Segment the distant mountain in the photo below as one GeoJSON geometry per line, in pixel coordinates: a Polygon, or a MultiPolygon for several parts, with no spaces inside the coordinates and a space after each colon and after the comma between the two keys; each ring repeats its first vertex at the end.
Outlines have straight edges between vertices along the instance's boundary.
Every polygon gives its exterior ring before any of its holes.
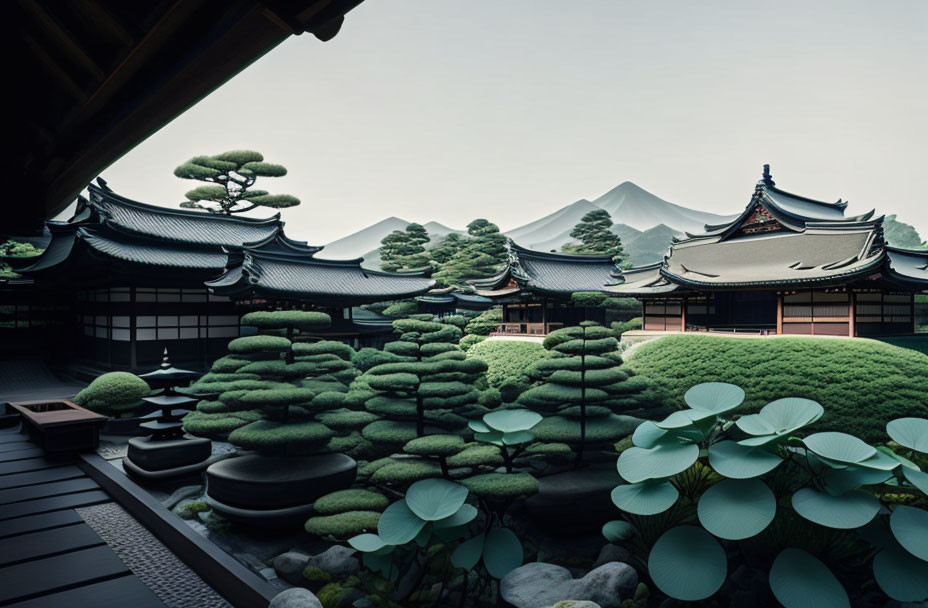
{"type": "Polygon", "coordinates": [[[585,214],[596,209],[603,209],[609,212],[615,224],[611,229],[622,238],[623,245],[633,264],[640,265],[659,261],[669,247],[672,236],[681,234],[685,231],[702,232],[705,224],[721,223],[734,218],[690,209],[661,199],[632,183],[626,181],[593,201],[582,199],[540,219],[505,233],[520,245],[541,251],[559,250],[565,244],[572,241],[569,233],[585,214]]]}
{"type": "MultiPolygon", "coordinates": [[[[382,239],[395,230],[404,230],[410,221],[395,217],[389,217],[361,230],[331,242],[324,247],[316,256],[325,259],[353,259],[361,257],[365,260],[363,266],[376,269],[380,267],[380,261],[379,250],[382,239]]],[[[430,247],[435,245],[444,236],[452,232],[463,233],[463,231],[453,229],[434,221],[423,224],[432,239],[426,246],[430,247]]]]}

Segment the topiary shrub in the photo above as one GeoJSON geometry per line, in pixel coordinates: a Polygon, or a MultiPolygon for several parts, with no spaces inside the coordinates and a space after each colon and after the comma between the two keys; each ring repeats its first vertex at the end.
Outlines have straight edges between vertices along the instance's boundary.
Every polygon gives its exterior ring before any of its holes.
{"type": "Polygon", "coordinates": [[[351,511],[332,515],[312,517],[305,523],[304,528],[309,534],[337,540],[345,540],[357,535],[376,530],[381,516],[381,512],[371,511],[351,511]]]}
{"type": "Polygon", "coordinates": [[[478,335],[487,336],[497,330],[502,321],[502,307],[493,307],[470,320],[464,328],[464,333],[468,335],[478,335]]]}
{"type": "Polygon", "coordinates": [[[140,400],[151,392],[150,388],[147,383],[136,375],[126,372],[109,372],[98,377],[88,386],[79,392],[74,398],[75,403],[92,411],[109,416],[118,417],[127,416],[144,403],[140,400]]]}
{"type": "Polygon", "coordinates": [[[414,301],[404,301],[402,302],[398,302],[388,307],[382,311],[383,315],[396,318],[404,317],[418,313],[418,304],[414,301]]]}
{"type": "Polygon", "coordinates": [[[459,340],[458,345],[463,351],[468,352],[473,346],[482,342],[488,337],[486,336],[474,334],[466,334],[459,340]]]}
{"type": "Polygon", "coordinates": [[[318,499],[313,506],[314,511],[320,515],[330,515],[352,511],[373,511],[382,512],[389,504],[389,500],[381,493],[365,489],[348,489],[331,493],[318,499]]]}
{"type": "Polygon", "coordinates": [[[527,389],[530,382],[528,374],[529,368],[540,360],[546,357],[548,353],[542,345],[532,342],[505,340],[490,340],[481,342],[468,350],[467,357],[483,360],[487,365],[487,380],[491,387],[499,388],[515,386],[527,389]]]}
{"type": "Polygon", "coordinates": [[[632,330],[640,330],[642,327],[642,317],[635,317],[627,321],[613,322],[609,325],[619,340],[624,332],[632,330]]]}
{"type": "Polygon", "coordinates": [[[474,494],[487,501],[500,502],[508,502],[533,495],[538,492],[538,481],[531,475],[527,473],[487,473],[474,476],[461,480],[461,484],[474,494]]]}

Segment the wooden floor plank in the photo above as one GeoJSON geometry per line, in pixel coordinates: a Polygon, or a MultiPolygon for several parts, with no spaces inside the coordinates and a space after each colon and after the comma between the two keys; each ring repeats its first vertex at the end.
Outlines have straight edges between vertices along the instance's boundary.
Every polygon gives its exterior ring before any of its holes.
{"type": "Polygon", "coordinates": [[[74,509],[67,509],[42,514],[25,516],[0,522],[0,538],[4,538],[81,522],[84,521],[74,509]]]}
{"type": "MultiPolygon", "coordinates": [[[[109,547],[104,545],[61,555],[0,568],[0,578],[4,583],[0,588],[0,602],[8,602],[41,594],[45,594],[72,586],[95,582],[127,573],[128,569],[109,547]]],[[[93,606],[97,604],[93,603],[83,605],[93,606]]]]}
{"type": "Polygon", "coordinates": [[[0,506],[0,523],[4,520],[28,515],[73,508],[110,501],[109,497],[105,492],[97,490],[31,500],[0,506]]]}
{"type": "Polygon", "coordinates": [[[0,434],[0,444],[3,444],[12,442],[27,441],[29,440],[29,435],[20,433],[17,431],[6,431],[1,433],[0,434]]]}
{"type": "Polygon", "coordinates": [[[97,483],[86,477],[60,481],[3,490],[0,490],[0,505],[4,505],[29,500],[83,491],[99,489],[97,483]]]}
{"type": "Polygon", "coordinates": [[[63,465],[69,463],[66,461],[58,461],[40,457],[17,461],[0,463],[0,475],[14,474],[45,469],[63,465]]]}
{"type": "Polygon", "coordinates": [[[17,487],[32,485],[81,477],[85,475],[83,471],[74,465],[65,465],[39,471],[32,471],[23,473],[6,475],[0,476],[0,490],[17,487]]]}
{"type": "Polygon", "coordinates": [[[119,578],[37,598],[13,604],[9,608],[54,608],[69,607],[78,608],[91,605],[95,608],[160,608],[165,605],[157,598],[153,592],[134,576],[124,576],[119,578]]]}
{"type": "Polygon", "coordinates": [[[0,452],[0,462],[6,462],[31,458],[41,457],[44,453],[42,449],[32,444],[31,446],[23,449],[0,452]]]}
{"type": "Polygon", "coordinates": [[[96,532],[85,523],[80,523],[72,525],[18,536],[0,541],[0,566],[28,560],[32,560],[52,555],[105,544],[96,532]]]}
{"type": "Polygon", "coordinates": [[[6,443],[0,443],[0,453],[13,450],[29,448],[30,447],[36,447],[36,444],[24,439],[20,441],[14,441],[6,443]]]}

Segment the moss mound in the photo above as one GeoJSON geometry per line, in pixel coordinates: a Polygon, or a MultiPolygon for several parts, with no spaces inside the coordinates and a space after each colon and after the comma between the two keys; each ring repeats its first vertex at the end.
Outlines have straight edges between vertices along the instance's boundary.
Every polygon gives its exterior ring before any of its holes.
{"type": "Polygon", "coordinates": [[[928,417],[928,356],[915,351],[871,340],[853,340],[792,337],[780,338],[735,339],[709,336],[668,336],[640,345],[626,363],[633,371],[654,381],[669,390],[671,403],[680,407],[686,389],[703,382],[728,382],[743,387],[746,393],[745,403],[735,412],[742,414],[755,412],[768,402],[785,397],[801,397],[818,401],[825,409],[825,414],[815,427],[816,431],[853,431],[856,436],[871,443],[888,441],[884,425],[892,419],[909,416],[928,417]]]}
{"type": "Polygon", "coordinates": [[[388,506],[390,501],[381,493],[363,489],[349,489],[331,493],[318,499],[313,505],[314,511],[320,515],[333,515],[350,511],[372,511],[381,512],[388,506]]]}
{"type": "Polygon", "coordinates": [[[530,496],[538,492],[538,481],[532,476],[526,473],[507,474],[503,473],[487,473],[464,479],[459,482],[472,493],[486,500],[493,501],[507,501],[530,496]]]}
{"type": "Polygon", "coordinates": [[[107,415],[116,416],[125,415],[143,404],[141,399],[150,393],[150,388],[147,383],[136,375],[126,372],[110,372],[97,377],[90,385],[78,393],[74,399],[75,403],[92,411],[107,415]]]}
{"type": "Polygon", "coordinates": [[[307,532],[316,536],[331,537],[340,540],[345,540],[362,533],[371,532],[376,533],[381,513],[374,511],[350,511],[333,515],[313,517],[307,520],[304,527],[307,532]]]}

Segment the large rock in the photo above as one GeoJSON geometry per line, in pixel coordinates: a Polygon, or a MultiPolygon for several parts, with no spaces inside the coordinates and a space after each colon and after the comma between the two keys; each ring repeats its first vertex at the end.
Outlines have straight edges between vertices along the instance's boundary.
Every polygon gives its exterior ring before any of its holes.
{"type": "Polygon", "coordinates": [[[526,508],[530,516],[540,527],[554,535],[571,536],[599,532],[603,524],[617,517],[619,511],[611,501],[611,491],[623,481],[619,476],[613,460],[608,466],[598,466],[585,469],[568,471],[540,478],[538,493],[526,500],[526,508]]]}
{"type": "Polygon", "coordinates": [[[299,457],[272,457],[253,454],[222,460],[211,465],[206,472],[208,496],[222,504],[241,509],[254,510],[272,510],[310,504],[323,495],[350,487],[356,477],[357,463],[346,455],[333,453],[299,457]]]}
{"type": "Polygon", "coordinates": [[[292,584],[300,584],[304,582],[302,574],[311,557],[302,553],[292,551],[288,551],[276,557],[273,562],[273,567],[276,572],[278,577],[292,584]]]}
{"type": "Polygon", "coordinates": [[[568,569],[559,566],[541,562],[525,564],[511,572],[500,582],[500,592],[503,599],[516,608],[546,608],[568,598],[576,602],[583,600],[593,602],[603,608],[620,608],[622,600],[633,597],[638,581],[637,573],[627,564],[616,562],[605,564],[591,571],[581,578],[575,580],[568,569]]]}
{"type": "Polygon", "coordinates": [[[291,588],[276,595],[271,601],[268,608],[323,608],[323,605],[313,593],[306,589],[300,588],[291,588]]]}
{"type": "Polygon", "coordinates": [[[630,553],[626,548],[610,543],[603,546],[596,561],[594,563],[592,567],[594,569],[607,563],[612,562],[619,562],[628,563],[630,558],[630,553]]]}
{"type": "Polygon", "coordinates": [[[317,569],[325,572],[334,577],[346,577],[357,572],[360,568],[359,560],[353,555],[357,552],[354,549],[340,545],[334,545],[324,552],[308,559],[307,567],[317,569]]]}

